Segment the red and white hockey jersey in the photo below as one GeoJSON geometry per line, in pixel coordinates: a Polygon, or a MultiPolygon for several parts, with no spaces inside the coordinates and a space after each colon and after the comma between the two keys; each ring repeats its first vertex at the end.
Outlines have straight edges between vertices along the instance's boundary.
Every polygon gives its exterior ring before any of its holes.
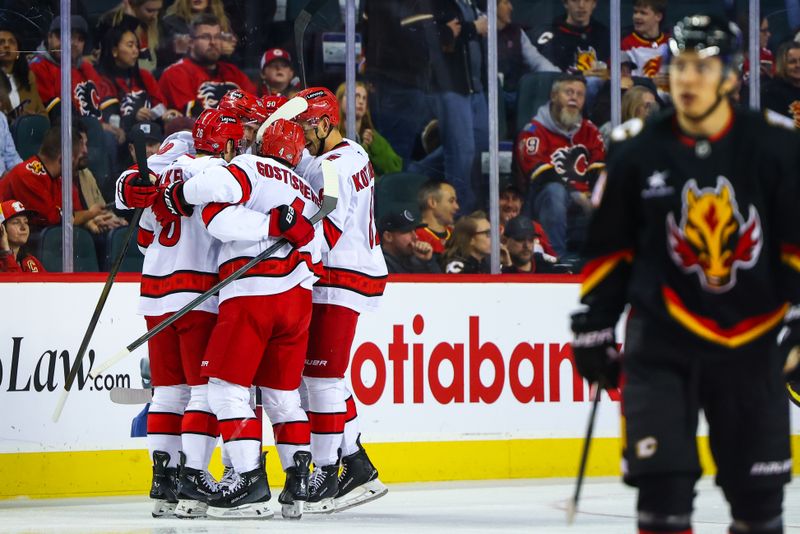
{"type": "MultiPolygon", "coordinates": [[[[213,201],[194,211],[201,213],[204,224],[211,235],[223,242],[219,256],[219,276],[224,279],[251,259],[277,242],[279,238],[269,236],[269,210],[280,205],[291,205],[299,198],[303,203],[302,214],[310,219],[319,209],[322,200],[308,183],[286,166],[272,159],[247,154],[235,157],[228,166],[207,170],[186,184],[183,191],[185,199],[192,204],[213,201]]],[[[241,277],[221,290],[220,302],[239,296],[268,295],[278,294],[298,286],[310,289],[321,273],[320,249],[322,240],[321,225],[317,224],[315,238],[303,247],[295,249],[288,243],[267,259],[260,262],[241,277]]]]}
{"type": "MultiPolygon", "coordinates": [[[[155,174],[160,176],[166,168],[181,156],[188,154],[194,156],[196,152],[193,141],[192,133],[188,131],[178,131],[167,137],[162,143],[157,153],[147,158],[148,165],[148,169],[155,174]]],[[[126,202],[123,193],[123,184],[126,177],[132,173],[138,172],[138,166],[135,164],[124,171],[118,178],[116,182],[116,188],[115,201],[117,209],[133,209],[126,202]]]]}
{"type": "MultiPolygon", "coordinates": [[[[218,281],[217,268],[221,243],[208,234],[199,209],[194,211],[191,217],[183,217],[163,228],[155,219],[152,209],[146,208],[140,221],[140,244],[150,236],[151,242],[146,249],[141,282],[139,314],[154,316],[176,311],[199,295],[212,287],[218,281]]],[[[224,168],[225,160],[221,158],[205,157],[196,158],[190,155],[182,155],[163,171],[160,183],[169,183],[180,180],[189,181],[204,170],[212,168],[224,168]]],[[[215,296],[203,302],[195,309],[216,313],[219,299],[215,296]]]]}
{"type": "Polygon", "coordinates": [[[366,152],[355,142],[345,139],[341,143],[328,152],[310,161],[304,169],[304,176],[316,191],[321,191],[324,183],[320,162],[327,160],[333,163],[337,170],[339,178],[339,197],[336,208],[323,220],[324,240],[322,247],[322,261],[325,268],[322,278],[314,285],[313,303],[340,305],[352,309],[360,313],[377,308],[385,287],[388,272],[381,248],[374,218],[374,186],[375,174],[366,152]]]}
{"type": "Polygon", "coordinates": [[[668,41],[669,37],[662,32],[656,39],[646,39],[633,32],[623,38],[621,42],[622,58],[622,63],[631,63],[633,66],[631,74],[634,76],[653,77],[657,74],[666,72],[669,55],[668,41]]]}

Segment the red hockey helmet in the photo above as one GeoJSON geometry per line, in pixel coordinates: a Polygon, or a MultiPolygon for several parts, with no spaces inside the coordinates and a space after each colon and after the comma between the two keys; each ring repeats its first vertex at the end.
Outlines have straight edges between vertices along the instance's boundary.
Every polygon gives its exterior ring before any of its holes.
{"type": "Polygon", "coordinates": [[[216,154],[223,153],[227,140],[232,139],[237,150],[241,148],[244,135],[244,128],[235,114],[214,109],[206,109],[200,114],[195,123],[192,132],[195,148],[209,153],[216,154]]]}
{"type": "Polygon", "coordinates": [[[263,101],[254,95],[240,89],[235,89],[227,92],[222,98],[219,103],[218,110],[232,113],[244,122],[263,122],[268,116],[263,101]]]}
{"type": "Polygon", "coordinates": [[[268,118],[280,107],[288,101],[288,98],[280,95],[267,95],[262,97],[261,101],[266,109],[266,118],[268,118]]]}
{"type": "Polygon", "coordinates": [[[305,144],[305,139],[302,127],[297,123],[283,119],[278,119],[266,128],[262,137],[259,152],[262,156],[275,158],[286,161],[292,167],[296,166],[300,161],[305,144]]]}
{"type": "Polygon", "coordinates": [[[310,87],[297,93],[297,97],[305,98],[308,104],[307,110],[296,117],[297,121],[318,120],[327,115],[333,127],[339,125],[339,106],[336,98],[332,92],[326,88],[322,87],[310,87]]]}

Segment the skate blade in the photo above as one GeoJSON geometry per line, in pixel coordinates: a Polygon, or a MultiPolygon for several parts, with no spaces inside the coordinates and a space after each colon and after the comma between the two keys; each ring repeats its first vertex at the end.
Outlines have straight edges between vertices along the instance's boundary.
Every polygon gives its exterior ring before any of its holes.
{"type": "Polygon", "coordinates": [[[165,500],[159,499],[155,499],[153,502],[153,508],[151,513],[153,518],[174,517],[174,513],[177,503],[171,503],[165,500]]]}
{"type": "Polygon", "coordinates": [[[373,501],[387,494],[389,489],[377,478],[354,489],[343,497],[334,499],[334,511],[339,512],[373,501]]]}
{"type": "Polygon", "coordinates": [[[206,513],[207,517],[218,519],[268,519],[273,517],[274,513],[266,502],[256,503],[247,504],[231,508],[221,508],[208,506],[206,513]]]}
{"type": "Polygon", "coordinates": [[[334,502],[333,498],[326,498],[328,499],[323,499],[317,502],[306,502],[304,506],[304,512],[310,514],[330,514],[335,511],[334,502]]]}
{"type": "Polygon", "coordinates": [[[294,519],[296,520],[301,519],[304,511],[304,501],[295,501],[291,504],[282,504],[281,514],[284,519],[294,519]]]}
{"type": "Polygon", "coordinates": [[[195,500],[185,499],[179,500],[174,512],[175,517],[182,519],[186,519],[205,518],[208,506],[207,503],[195,500]]]}

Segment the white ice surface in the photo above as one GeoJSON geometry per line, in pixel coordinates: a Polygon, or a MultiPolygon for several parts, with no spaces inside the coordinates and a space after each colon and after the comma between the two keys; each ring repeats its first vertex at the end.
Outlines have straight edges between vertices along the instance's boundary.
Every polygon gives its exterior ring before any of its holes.
{"type": "MultiPolygon", "coordinates": [[[[410,484],[391,485],[388,495],[374,502],[334,515],[307,515],[300,521],[282,520],[276,500],[277,488],[273,489],[272,503],[277,515],[274,519],[238,521],[151,519],[149,499],[142,497],[123,497],[22,501],[0,501],[0,533],[112,533],[167,534],[248,532],[258,531],[331,534],[372,533],[398,533],[403,534],[509,532],[553,534],[631,534],[635,532],[633,515],[635,492],[615,479],[589,479],[583,489],[578,515],[573,526],[566,526],[564,507],[574,488],[572,479],[410,484]]],[[[724,533],[728,524],[727,509],[720,492],[708,478],[700,482],[694,517],[695,534],[724,533]]],[[[788,486],[784,503],[786,532],[800,532],[800,485],[788,486]]]]}

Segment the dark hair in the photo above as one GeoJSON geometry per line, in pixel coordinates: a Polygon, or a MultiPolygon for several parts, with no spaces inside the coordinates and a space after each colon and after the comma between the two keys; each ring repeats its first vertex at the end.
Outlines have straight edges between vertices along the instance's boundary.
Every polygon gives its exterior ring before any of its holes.
{"type": "Polygon", "coordinates": [[[668,4],[667,0],[634,0],[633,7],[649,7],[655,12],[665,16],[666,12],[667,4],[668,4]]]}
{"type": "MultiPolygon", "coordinates": [[[[41,145],[39,149],[38,154],[48,159],[56,159],[62,154],[61,145],[61,128],[60,124],[53,124],[44,134],[41,145]]],[[[72,143],[74,148],[80,141],[80,133],[88,134],[88,130],[81,120],[73,121],[71,130],[72,134],[72,143]]]]}
{"type": "Polygon", "coordinates": [[[785,80],[787,79],[787,74],[786,76],[788,53],[792,50],[796,50],[800,49],[800,43],[793,41],[788,41],[780,46],[775,56],[776,64],[775,74],[777,78],[785,80]]]}
{"type": "Polygon", "coordinates": [[[433,197],[439,200],[441,197],[441,189],[442,185],[447,183],[446,181],[434,179],[432,179],[423,183],[418,190],[417,199],[418,207],[421,213],[428,208],[427,204],[429,198],[433,197]]]}
{"type": "MultiPolygon", "coordinates": [[[[19,54],[14,63],[11,74],[14,78],[17,85],[22,87],[26,90],[30,90],[31,86],[29,80],[29,68],[27,60],[23,54],[19,54]]],[[[7,27],[0,27],[0,32],[6,32],[11,33],[17,43],[18,50],[20,47],[20,36],[16,31],[6,26],[7,27]]],[[[10,84],[5,76],[0,76],[0,88],[7,92],[11,90],[10,84]]]]}
{"type": "MultiPolygon", "coordinates": [[[[111,79],[118,91],[125,92],[124,88],[116,87],[116,78],[115,74],[119,73],[113,54],[113,48],[118,46],[125,34],[132,33],[137,41],[137,47],[139,47],[139,41],[134,30],[126,24],[122,24],[108,29],[102,40],[97,66],[100,73],[111,79]]],[[[130,68],[126,69],[126,73],[136,80],[141,88],[145,86],[137,63],[130,68]]]]}
{"type": "Polygon", "coordinates": [[[193,17],[189,25],[190,29],[190,33],[194,38],[196,31],[197,27],[202,25],[215,26],[221,26],[220,19],[215,15],[211,13],[200,13],[193,17]]]}

